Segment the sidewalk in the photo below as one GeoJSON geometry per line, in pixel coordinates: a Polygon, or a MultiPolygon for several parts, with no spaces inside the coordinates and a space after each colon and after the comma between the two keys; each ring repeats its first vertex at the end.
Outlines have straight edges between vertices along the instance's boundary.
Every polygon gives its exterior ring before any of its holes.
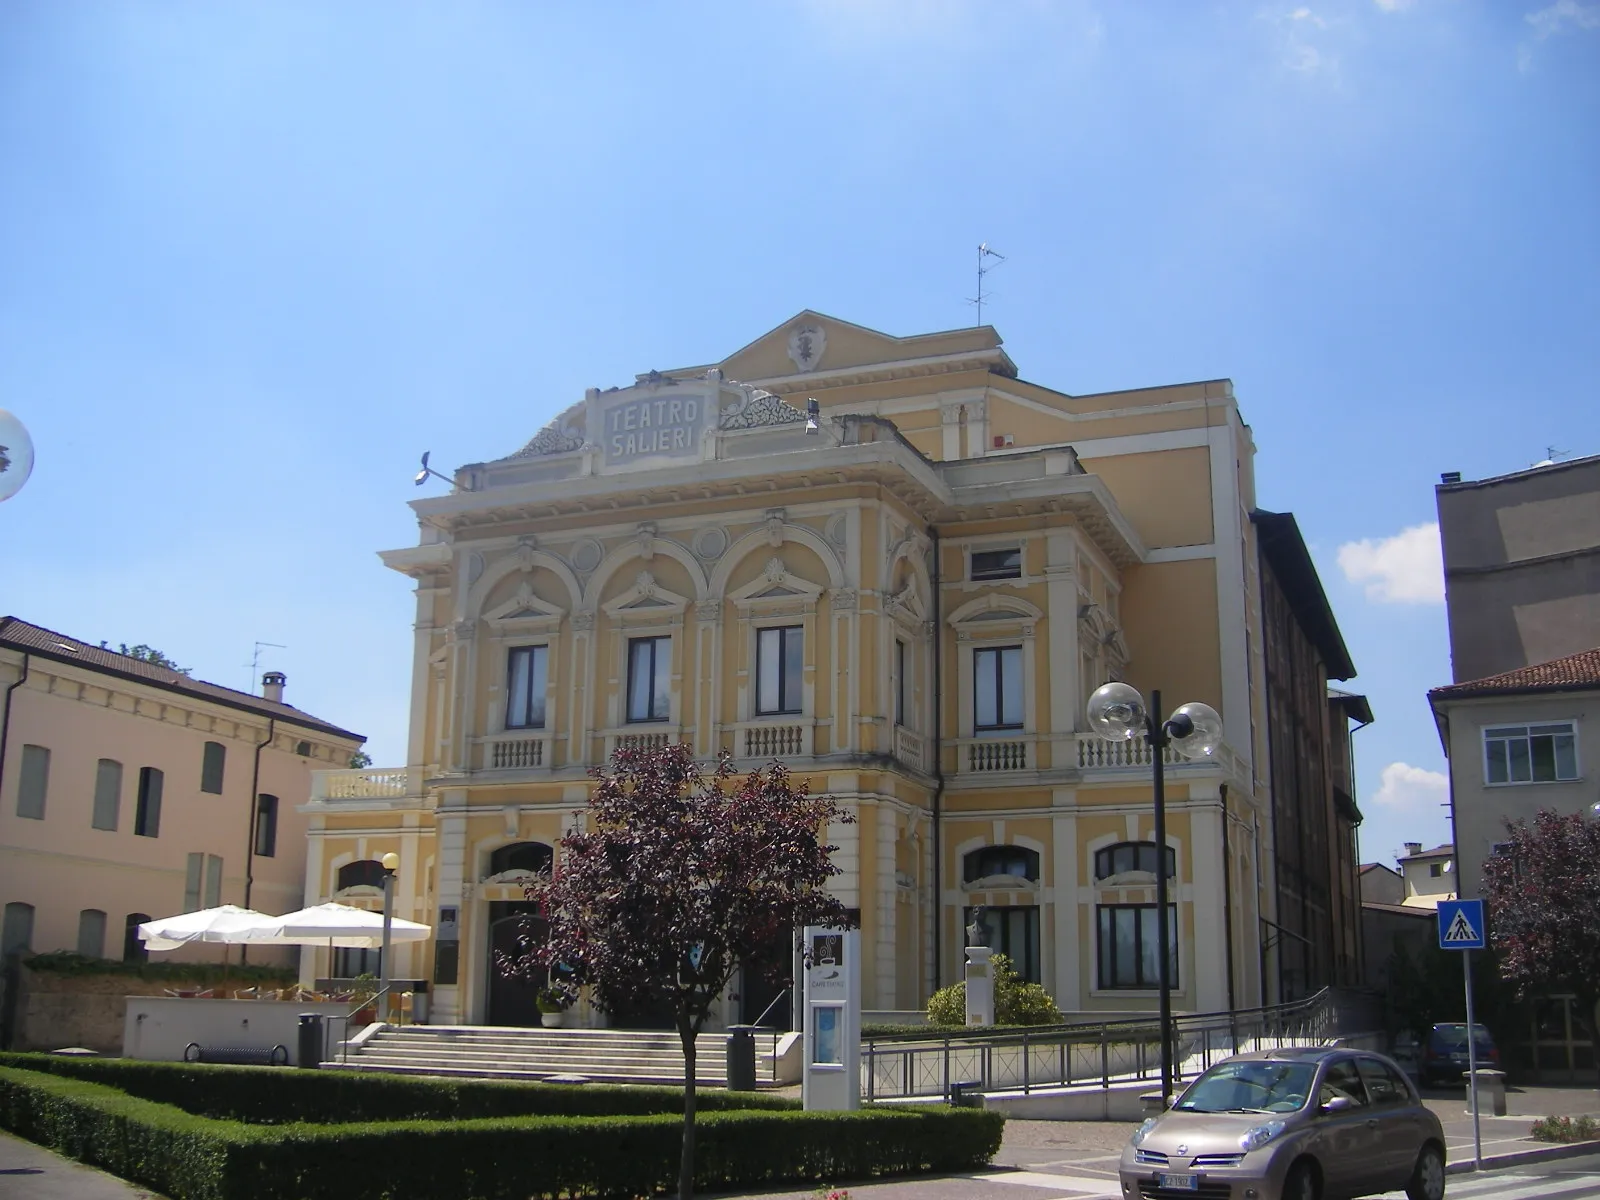
{"type": "Polygon", "coordinates": [[[61,1156],[43,1147],[0,1130],[0,1200],[150,1200],[162,1200],[157,1194],[61,1156]]]}

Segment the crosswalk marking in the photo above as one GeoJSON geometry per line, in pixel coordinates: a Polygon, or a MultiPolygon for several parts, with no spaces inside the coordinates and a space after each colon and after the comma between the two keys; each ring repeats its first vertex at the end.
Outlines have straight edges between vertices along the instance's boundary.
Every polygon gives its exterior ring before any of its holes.
{"type": "Polygon", "coordinates": [[[1040,1188],[1048,1188],[1060,1192],[1070,1192],[1079,1200],[1086,1200],[1090,1196],[1117,1195],[1120,1189],[1111,1181],[1032,1171],[1012,1170],[967,1177],[976,1180],[1040,1188]]]}
{"type": "MultiPolygon", "coordinates": [[[[1560,1180],[1553,1177],[1507,1174],[1453,1175],[1446,1178],[1445,1200],[1600,1200],[1600,1175],[1575,1178],[1570,1181],[1560,1180]]],[[[1403,1189],[1381,1194],[1373,1200],[1407,1200],[1403,1189]]]]}

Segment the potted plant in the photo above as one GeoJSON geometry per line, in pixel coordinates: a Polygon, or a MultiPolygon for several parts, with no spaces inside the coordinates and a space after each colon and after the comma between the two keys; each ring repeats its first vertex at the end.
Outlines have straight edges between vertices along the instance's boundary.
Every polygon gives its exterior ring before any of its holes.
{"type": "Polygon", "coordinates": [[[378,989],[376,977],[369,973],[362,973],[353,980],[349,998],[351,1002],[359,1006],[351,1017],[351,1025],[368,1024],[376,1019],[376,1009],[375,1000],[378,989]]]}
{"type": "Polygon", "coordinates": [[[536,1004],[541,1016],[541,1024],[545,1027],[557,1027],[563,1024],[564,1014],[570,1002],[564,993],[552,986],[540,989],[536,997],[536,1004]]]}

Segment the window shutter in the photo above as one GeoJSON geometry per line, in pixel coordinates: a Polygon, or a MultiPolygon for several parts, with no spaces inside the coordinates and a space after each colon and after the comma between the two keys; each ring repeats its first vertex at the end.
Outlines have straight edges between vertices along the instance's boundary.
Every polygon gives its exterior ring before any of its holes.
{"type": "Polygon", "coordinates": [[[203,749],[202,776],[200,788],[203,793],[221,794],[223,790],[226,754],[226,747],[221,743],[207,740],[203,749]]]}
{"type": "Polygon", "coordinates": [[[115,831],[119,826],[120,791],[122,783],[122,764],[114,760],[100,758],[98,762],[93,806],[92,827],[96,829],[115,831]]]}
{"type": "Polygon", "coordinates": [[[82,956],[92,958],[104,958],[106,923],[106,912],[95,909],[85,909],[80,912],[77,953],[82,956]]]}
{"type": "Polygon", "coordinates": [[[187,857],[186,881],[183,912],[197,911],[201,906],[202,879],[205,856],[201,853],[189,853],[187,857]]]}
{"type": "Polygon", "coordinates": [[[25,818],[44,820],[50,758],[50,749],[41,746],[25,744],[22,749],[22,755],[17,804],[17,816],[25,818]]]}
{"type": "Polygon", "coordinates": [[[205,898],[204,905],[207,909],[221,905],[221,898],[223,867],[223,858],[216,856],[207,856],[206,863],[205,898]]]}

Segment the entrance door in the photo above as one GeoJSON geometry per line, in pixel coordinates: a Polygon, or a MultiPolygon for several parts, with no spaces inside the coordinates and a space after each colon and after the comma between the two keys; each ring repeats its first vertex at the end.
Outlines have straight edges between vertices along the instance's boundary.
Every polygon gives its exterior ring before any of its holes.
{"type": "Polygon", "coordinates": [[[792,1017],[792,965],[795,955],[792,933],[784,930],[775,941],[772,953],[785,967],[783,979],[776,983],[769,981],[759,969],[744,968],[740,974],[738,1021],[747,1024],[759,1023],[765,1028],[787,1031],[794,1029],[792,1017]]]}
{"type": "Polygon", "coordinates": [[[539,978],[508,977],[501,972],[498,963],[501,956],[520,957],[527,944],[536,944],[546,937],[548,926],[538,915],[538,906],[530,901],[490,902],[488,946],[488,999],[486,1021],[489,1025],[538,1026],[541,1022],[536,1001],[538,992],[545,982],[542,972],[539,978]]]}

